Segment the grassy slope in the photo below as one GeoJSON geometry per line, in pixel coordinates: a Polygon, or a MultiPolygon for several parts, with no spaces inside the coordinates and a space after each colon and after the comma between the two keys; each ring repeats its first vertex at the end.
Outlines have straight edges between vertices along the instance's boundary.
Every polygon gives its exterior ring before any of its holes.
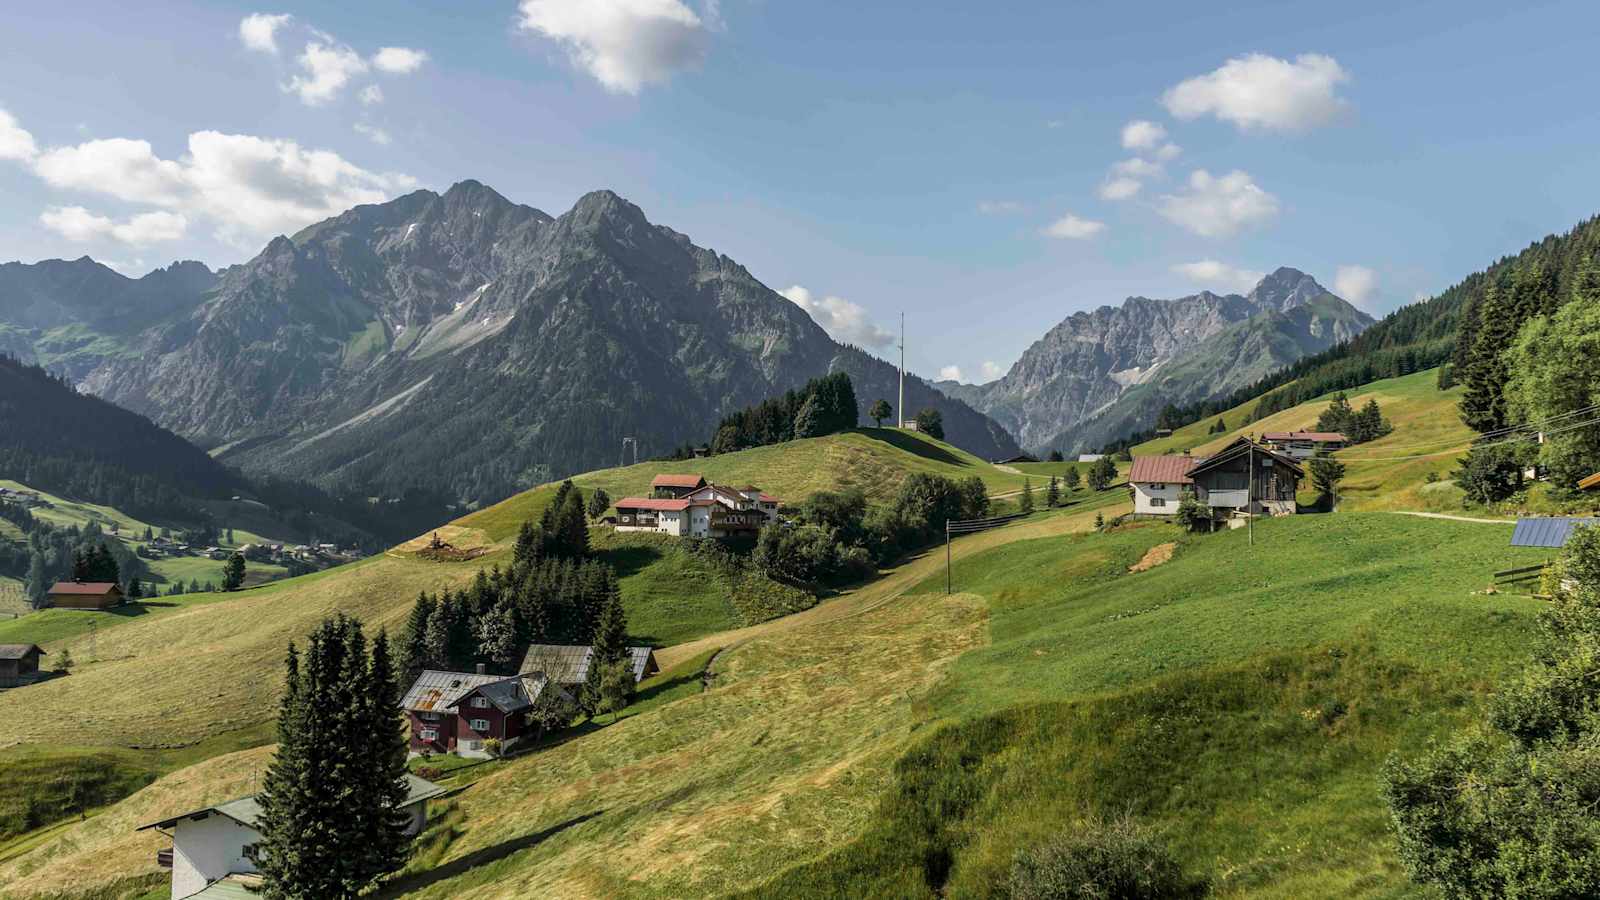
{"type": "MultiPolygon", "coordinates": [[[[1429,488],[1425,479],[1432,472],[1447,480],[1457,458],[1475,435],[1460,421],[1456,408],[1462,389],[1437,390],[1437,369],[1381,381],[1347,392],[1352,405],[1358,407],[1374,396],[1396,430],[1386,437],[1336,454],[1347,465],[1348,475],[1341,489],[1341,501],[1345,510],[1402,509],[1444,511],[1460,508],[1459,495],[1446,488],[1429,488]]],[[[1157,455],[1188,450],[1203,455],[1217,449],[1241,435],[1312,428],[1332,396],[1326,395],[1245,425],[1246,413],[1255,408],[1256,400],[1176,430],[1173,434],[1134,447],[1134,455],[1157,455]],[[1207,433],[1220,417],[1231,429],[1217,436],[1207,433]]]]}

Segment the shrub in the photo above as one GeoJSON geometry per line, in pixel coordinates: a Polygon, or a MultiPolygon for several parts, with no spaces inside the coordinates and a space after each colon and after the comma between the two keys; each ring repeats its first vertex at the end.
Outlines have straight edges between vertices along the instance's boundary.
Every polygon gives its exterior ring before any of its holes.
{"type": "Polygon", "coordinates": [[[1076,833],[1016,852],[1010,874],[1009,887],[1012,900],[1162,900],[1204,897],[1208,892],[1208,882],[1188,876],[1163,844],[1131,820],[1123,819],[1111,822],[1092,820],[1076,833]]]}
{"type": "Polygon", "coordinates": [[[1522,487],[1522,473],[1524,466],[1518,448],[1506,445],[1474,447],[1460,462],[1460,466],[1453,479],[1466,494],[1468,498],[1481,504],[1487,504],[1507,499],[1522,487]]]}
{"type": "Polygon", "coordinates": [[[1210,508],[1200,502],[1192,491],[1184,491],[1179,503],[1175,517],[1176,523],[1191,534],[1211,530],[1213,520],[1210,508]]]}
{"type": "Polygon", "coordinates": [[[501,740],[494,738],[489,738],[484,741],[483,749],[491,756],[497,757],[501,755],[502,745],[501,740]]]}

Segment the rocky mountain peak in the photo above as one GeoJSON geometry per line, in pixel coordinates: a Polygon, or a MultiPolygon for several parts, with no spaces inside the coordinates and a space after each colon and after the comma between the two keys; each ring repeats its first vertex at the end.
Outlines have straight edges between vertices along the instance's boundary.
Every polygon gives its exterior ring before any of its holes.
{"type": "Polygon", "coordinates": [[[1280,267],[1265,277],[1255,286],[1247,297],[1253,304],[1266,310],[1286,311],[1305,304],[1329,292],[1311,276],[1297,269],[1289,267],[1280,267]]]}

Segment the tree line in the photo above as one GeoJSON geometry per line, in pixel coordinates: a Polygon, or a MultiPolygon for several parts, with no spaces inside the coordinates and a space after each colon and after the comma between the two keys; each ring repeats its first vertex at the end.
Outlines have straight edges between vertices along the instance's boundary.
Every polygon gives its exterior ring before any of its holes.
{"type": "Polygon", "coordinates": [[[857,427],[858,407],[853,385],[848,373],[839,372],[808,381],[801,390],[789,390],[783,394],[725,416],[719,423],[709,444],[711,453],[719,454],[785,442],[795,439],[824,436],[857,427]]]}

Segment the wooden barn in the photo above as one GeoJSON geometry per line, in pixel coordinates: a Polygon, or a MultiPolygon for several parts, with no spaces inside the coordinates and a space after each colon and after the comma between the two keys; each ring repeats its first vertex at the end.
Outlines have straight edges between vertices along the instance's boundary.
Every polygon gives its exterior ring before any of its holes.
{"type": "Polygon", "coordinates": [[[57,582],[48,592],[49,605],[56,608],[102,610],[119,606],[125,602],[125,597],[119,585],[113,582],[57,582]]]}
{"type": "Polygon", "coordinates": [[[39,658],[46,653],[35,644],[0,644],[0,688],[15,687],[31,683],[39,678],[39,658]]]}
{"type": "Polygon", "coordinates": [[[1198,464],[1187,471],[1197,498],[1217,515],[1226,516],[1236,513],[1275,516],[1297,513],[1296,492],[1305,472],[1296,461],[1243,437],[1198,464]]]}

